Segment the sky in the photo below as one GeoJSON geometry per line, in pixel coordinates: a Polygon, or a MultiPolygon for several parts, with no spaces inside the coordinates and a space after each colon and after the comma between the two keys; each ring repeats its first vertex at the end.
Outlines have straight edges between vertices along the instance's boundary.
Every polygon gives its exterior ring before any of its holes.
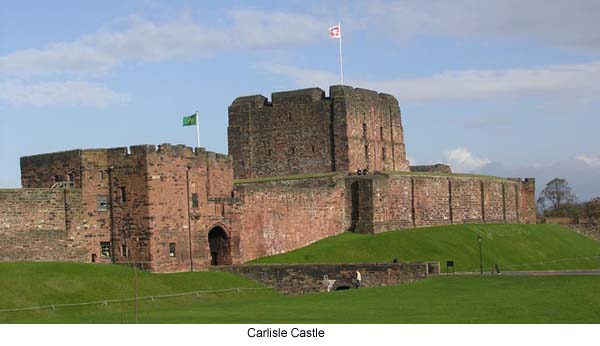
{"type": "Polygon", "coordinates": [[[566,0],[494,1],[463,0],[449,1],[304,1],[267,2],[228,1],[210,2],[183,1],[0,1],[0,188],[20,187],[19,156],[81,148],[96,148],[165,143],[195,145],[195,129],[181,126],[181,117],[199,111],[201,146],[213,151],[227,153],[227,108],[237,96],[259,94],[269,97],[272,92],[317,86],[328,92],[330,85],[340,84],[338,41],[328,38],[328,27],[341,22],[345,84],[390,93],[400,101],[407,153],[411,164],[449,163],[455,172],[472,172],[514,177],[536,177],[538,193],[552,177],[566,178],[581,201],[600,195],[600,20],[600,1],[566,0]]]}

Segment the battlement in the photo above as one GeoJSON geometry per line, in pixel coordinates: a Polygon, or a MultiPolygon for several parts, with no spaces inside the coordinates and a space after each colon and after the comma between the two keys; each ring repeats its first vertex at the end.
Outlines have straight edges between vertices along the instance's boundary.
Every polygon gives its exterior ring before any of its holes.
{"type": "MultiPolygon", "coordinates": [[[[59,182],[68,182],[75,187],[81,188],[85,173],[94,174],[98,171],[106,170],[110,167],[142,167],[149,163],[162,161],[166,158],[185,160],[190,167],[220,167],[224,169],[231,169],[231,158],[227,155],[208,151],[204,148],[194,148],[180,144],[174,145],[167,143],[157,145],[137,145],[126,147],[118,147],[102,149],[79,149],[67,151],[29,156],[25,156],[20,159],[21,168],[22,186],[28,188],[48,188],[59,182]]],[[[164,166],[166,170],[169,166],[164,166]]]]}
{"type": "Polygon", "coordinates": [[[351,95],[367,97],[379,97],[386,100],[392,101],[392,103],[398,104],[396,98],[392,95],[362,88],[338,85],[334,85],[329,88],[329,96],[326,95],[325,91],[318,87],[278,92],[272,92],[270,101],[265,95],[253,95],[237,97],[232,103],[230,107],[236,107],[240,106],[257,108],[284,105],[291,103],[298,104],[316,102],[326,100],[330,101],[334,98],[345,98],[351,95]]]}
{"type": "Polygon", "coordinates": [[[152,145],[148,144],[125,147],[81,149],[77,149],[59,152],[47,153],[21,157],[21,162],[26,162],[32,165],[47,165],[56,162],[63,162],[67,160],[80,160],[83,153],[106,153],[113,157],[141,156],[154,154],[159,155],[167,155],[184,158],[195,158],[221,162],[226,162],[230,160],[228,155],[209,151],[202,147],[192,147],[181,144],[173,145],[169,143],[165,143],[157,145],[152,145]]]}

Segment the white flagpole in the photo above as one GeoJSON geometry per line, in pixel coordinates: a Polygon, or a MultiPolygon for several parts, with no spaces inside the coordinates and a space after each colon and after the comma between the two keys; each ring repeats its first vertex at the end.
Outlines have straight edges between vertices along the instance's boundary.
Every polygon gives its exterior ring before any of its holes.
{"type": "Polygon", "coordinates": [[[196,121],[196,125],[197,143],[197,148],[201,147],[200,146],[200,142],[199,127],[199,120],[198,111],[196,111],[195,115],[196,121]]]}
{"type": "Polygon", "coordinates": [[[340,31],[339,40],[339,51],[340,69],[341,85],[344,85],[343,70],[342,48],[342,39],[341,22],[338,21],[338,26],[340,31]]]}

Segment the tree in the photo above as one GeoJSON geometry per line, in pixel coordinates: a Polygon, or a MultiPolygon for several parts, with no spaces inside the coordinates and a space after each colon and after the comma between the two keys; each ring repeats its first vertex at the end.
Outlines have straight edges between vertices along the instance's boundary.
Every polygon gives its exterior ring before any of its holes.
{"type": "Polygon", "coordinates": [[[547,183],[545,188],[542,191],[537,201],[538,206],[543,210],[545,215],[550,216],[577,216],[571,214],[575,211],[573,207],[576,203],[577,198],[576,197],[568,183],[565,179],[555,178],[547,183]]]}
{"type": "Polygon", "coordinates": [[[598,198],[592,199],[584,204],[584,212],[585,216],[589,218],[592,222],[599,223],[600,221],[600,197],[596,197],[598,198]]]}

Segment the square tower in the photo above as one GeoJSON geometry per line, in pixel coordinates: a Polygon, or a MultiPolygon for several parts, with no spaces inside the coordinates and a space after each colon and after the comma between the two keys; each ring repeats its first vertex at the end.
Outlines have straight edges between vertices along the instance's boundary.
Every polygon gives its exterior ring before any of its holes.
{"type": "Polygon", "coordinates": [[[228,135],[229,153],[233,159],[235,178],[246,178],[332,172],[353,172],[359,169],[366,169],[370,171],[409,171],[409,164],[406,158],[400,109],[397,101],[393,96],[364,89],[341,86],[331,86],[329,98],[320,88],[315,88],[273,93],[270,102],[262,94],[236,98],[229,108],[229,120],[228,135]]]}

